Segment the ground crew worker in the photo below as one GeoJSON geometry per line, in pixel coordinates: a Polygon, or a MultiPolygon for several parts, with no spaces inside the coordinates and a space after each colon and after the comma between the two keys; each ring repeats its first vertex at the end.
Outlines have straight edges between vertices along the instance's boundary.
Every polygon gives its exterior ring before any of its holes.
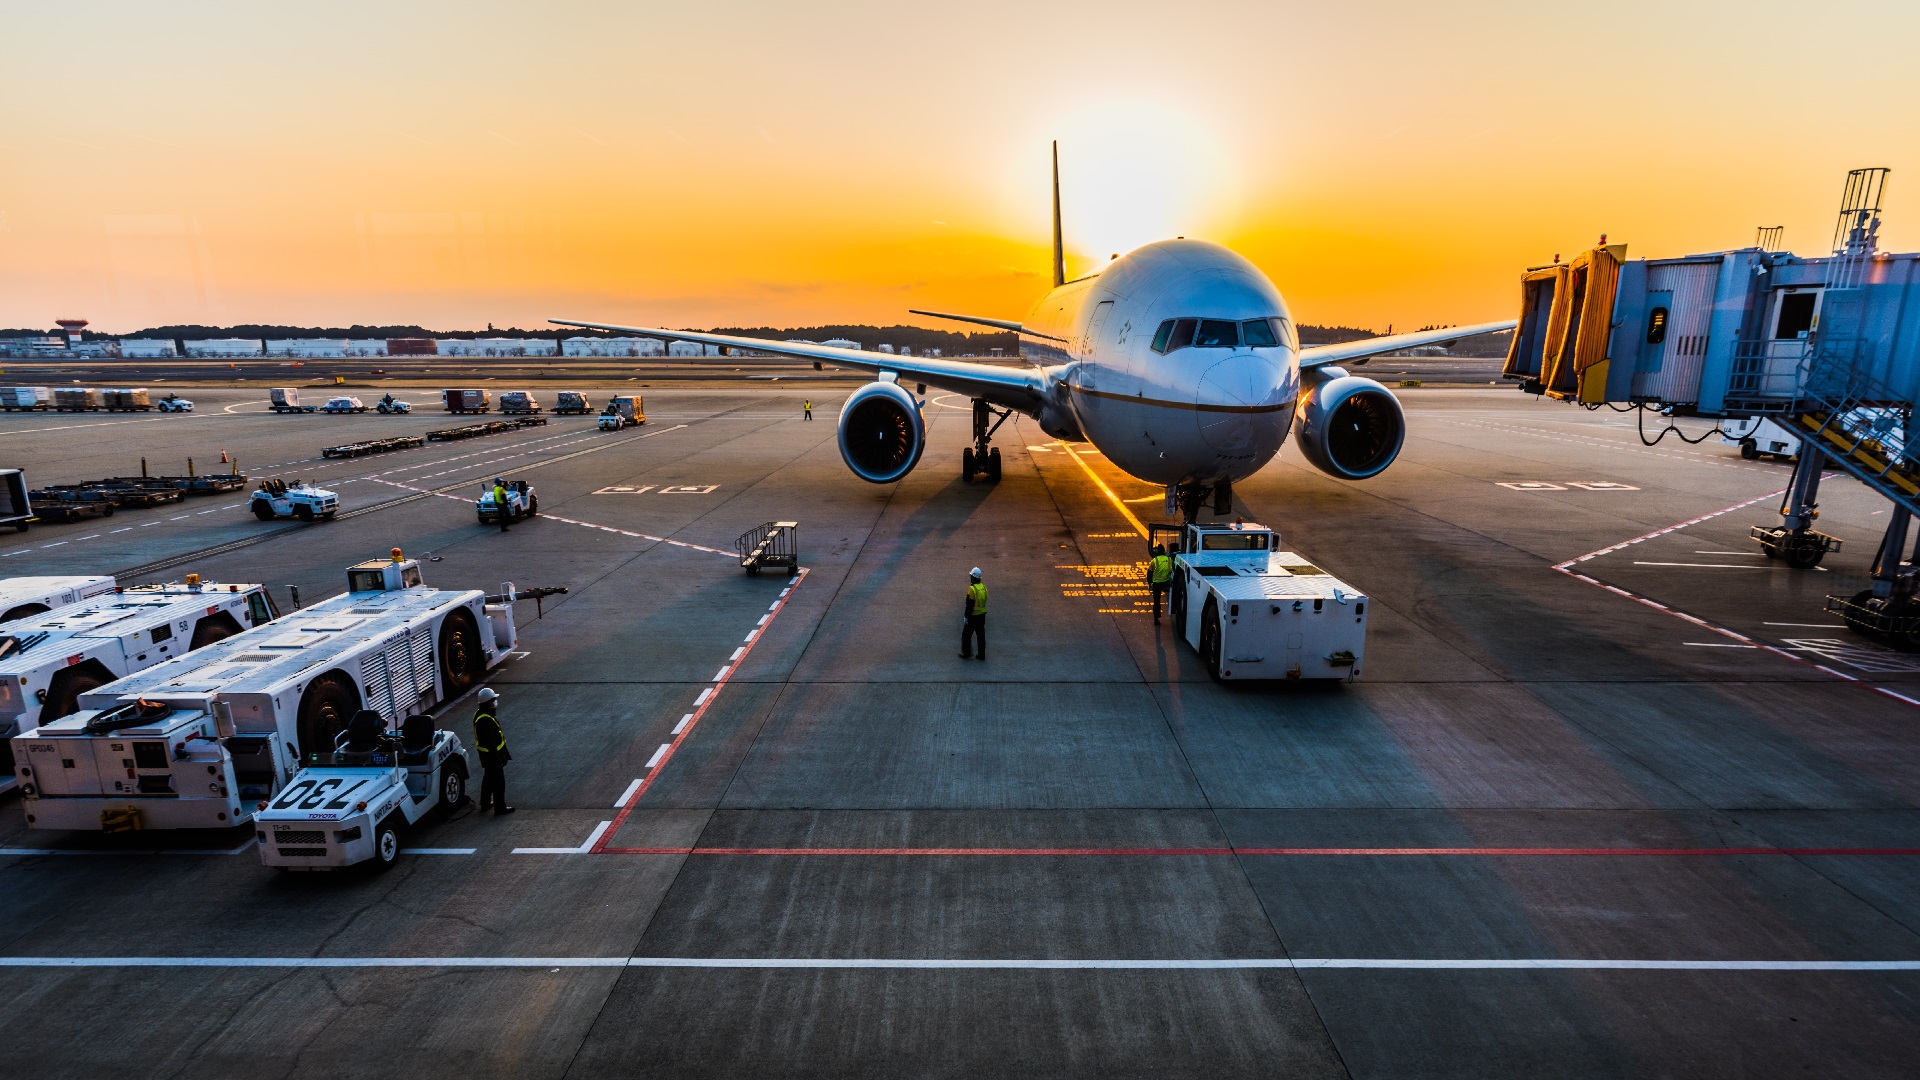
{"type": "Polygon", "coordinates": [[[811,403],[809,398],[803,401],[803,415],[805,421],[811,421],[811,403]]]}
{"type": "Polygon", "coordinates": [[[504,769],[511,756],[507,748],[504,732],[496,716],[498,695],[490,688],[482,688],[478,694],[478,705],[473,721],[476,744],[483,772],[479,804],[481,812],[493,807],[496,815],[510,814],[516,809],[506,803],[504,769]]]}
{"type": "Polygon", "coordinates": [[[1147,576],[1152,598],[1154,624],[1158,625],[1161,621],[1162,599],[1168,590],[1173,570],[1172,560],[1168,554],[1164,544],[1156,544],[1152,550],[1152,557],[1149,562],[1147,576]]]}
{"type": "Polygon", "coordinates": [[[982,570],[976,566],[970,573],[970,583],[966,591],[960,658],[973,658],[974,654],[971,644],[977,639],[978,645],[978,659],[985,661],[986,643],[985,623],[987,607],[987,589],[982,580],[982,570]]]}
{"type": "Polygon", "coordinates": [[[493,498],[495,503],[500,529],[503,533],[509,530],[511,514],[509,508],[507,491],[503,478],[495,478],[493,490],[493,498]]]}

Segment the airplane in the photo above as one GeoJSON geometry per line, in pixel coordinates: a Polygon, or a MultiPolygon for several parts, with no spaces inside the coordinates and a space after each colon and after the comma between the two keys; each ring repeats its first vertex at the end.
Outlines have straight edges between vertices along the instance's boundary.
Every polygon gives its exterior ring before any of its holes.
{"type": "Polygon", "coordinates": [[[1409,347],[1440,344],[1515,327],[1511,320],[1302,347],[1287,304],[1268,278],[1244,257],[1218,244],[1182,238],[1153,242],[1115,258],[1098,272],[1068,281],[1064,272],[1057,141],[1053,148],[1052,288],[1021,321],[912,309],[913,314],[1015,331],[1026,367],[904,355],[700,332],[555,319],[551,323],[788,356],[874,372],[877,377],[847,397],[838,417],[838,446],[854,475],[877,485],[899,481],[917,465],[926,447],[926,387],[968,396],[973,401],[973,444],[962,453],[962,479],[1000,477],[1000,454],[991,437],[1014,412],[1034,418],[1045,433],[1065,441],[1088,441],[1119,469],[1145,482],[1167,486],[1169,508],[1191,522],[1205,505],[1218,515],[1232,512],[1232,484],[1257,472],[1277,455],[1290,432],[1305,459],[1341,480],[1365,480],[1387,469],[1403,447],[1406,425],[1401,405],[1384,385],[1335,365],[1409,347]]]}

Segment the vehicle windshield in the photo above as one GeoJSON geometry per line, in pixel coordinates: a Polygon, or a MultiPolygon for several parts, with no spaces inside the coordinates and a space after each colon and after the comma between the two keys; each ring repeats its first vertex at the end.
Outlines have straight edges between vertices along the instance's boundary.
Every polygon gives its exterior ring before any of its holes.
{"type": "Polygon", "coordinates": [[[1182,318],[1164,320],[1157,329],[1151,346],[1155,352],[1165,354],[1188,348],[1236,348],[1291,347],[1294,341],[1288,320],[1282,316],[1237,321],[1216,319],[1182,318]]]}
{"type": "Polygon", "coordinates": [[[1209,533],[1202,536],[1201,548],[1206,551],[1256,551],[1267,550],[1269,534],[1264,532],[1250,532],[1248,533],[1209,533]]]}

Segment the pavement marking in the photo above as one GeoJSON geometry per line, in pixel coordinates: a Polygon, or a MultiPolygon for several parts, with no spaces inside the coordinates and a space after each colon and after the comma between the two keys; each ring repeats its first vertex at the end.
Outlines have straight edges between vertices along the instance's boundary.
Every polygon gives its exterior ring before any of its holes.
{"type": "MultiPolygon", "coordinates": [[[[742,647],[736,648],[730,657],[730,662],[738,661],[745,650],[744,646],[742,647]]],[[[752,639],[750,635],[748,640],[752,639]]]]}
{"type": "MultiPolygon", "coordinates": [[[[8,432],[0,432],[0,435],[13,435],[36,434],[53,431],[141,423],[164,422],[173,418],[169,416],[137,420],[111,421],[95,423],[75,424],[47,427],[26,428],[8,432]]],[[[189,415],[181,419],[196,419],[201,417],[189,415]]]]}
{"type": "Polygon", "coordinates": [[[1623,549],[1629,546],[1700,523],[1784,494],[1787,489],[1783,488],[1737,504],[1635,537],[1631,539],[1575,558],[1555,565],[1554,569],[1566,572],[1568,567],[1580,562],[1585,562],[1623,549]]]}
{"type": "Polygon", "coordinates": [[[1601,858],[1630,857],[1675,858],[1776,856],[1793,857],[1857,857],[1920,856],[1920,848],[1794,848],[1764,847],[1638,848],[1364,847],[1210,847],[959,848],[805,847],[675,847],[615,849],[620,853],[689,856],[912,857],[1413,857],[1478,857],[1482,858],[1547,857],[1601,858]]]}
{"type": "MultiPolygon", "coordinates": [[[[650,763],[640,786],[611,823],[606,823],[589,838],[588,845],[594,853],[623,853],[624,849],[607,847],[608,839],[617,834],[640,799],[651,787],[683,743],[692,736],[699,723],[728,683],[731,673],[738,670],[738,663],[724,668],[711,686],[702,690],[693,712],[683,717],[675,729],[673,741],[665,745],[650,763]]],[[[798,567],[770,613],[776,616],[788,601],[791,593],[810,573],[810,568],[798,567]]],[[[742,660],[755,647],[756,643],[743,647],[742,660]]]]}
{"type": "Polygon", "coordinates": [[[601,821],[589,835],[586,841],[577,847],[517,847],[512,849],[513,854],[586,854],[591,852],[594,846],[607,832],[612,821],[601,821]]]}
{"type": "Polygon", "coordinates": [[[117,850],[87,849],[0,848],[0,856],[33,856],[37,855],[80,856],[110,855],[133,856],[175,855],[196,856],[235,856],[253,849],[256,842],[249,840],[230,850],[208,849],[139,849],[117,850]]]}
{"type": "Polygon", "coordinates": [[[117,534],[122,532],[131,531],[135,527],[122,527],[122,528],[111,530],[111,534],[117,534]]]}
{"type": "Polygon", "coordinates": [[[609,968],[761,969],[1022,970],[1169,971],[1313,970],[1697,971],[1708,972],[1920,972],[1920,960],[1741,960],[1529,958],[1300,958],[1086,959],[864,958],[643,957],[625,956],[543,957],[527,956],[237,957],[199,956],[147,957],[99,957],[0,956],[0,968],[157,968],[276,969],[511,968],[586,969],[609,968]]]}
{"type": "Polygon", "coordinates": [[[641,783],[641,778],[635,778],[617,800],[613,803],[613,808],[619,809],[625,806],[638,789],[641,783]]]}
{"type": "MultiPolygon", "coordinates": [[[[650,769],[657,765],[660,761],[671,749],[671,743],[660,745],[646,763],[645,768],[650,769]]],[[[640,781],[636,779],[630,791],[637,790],[640,781]]]]}
{"type": "Polygon", "coordinates": [[[1768,569],[1767,564],[1707,564],[1676,562],[1665,562],[1643,561],[1635,560],[1633,565],[1665,567],[1720,568],[1755,569],[1768,569]]]}
{"type": "Polygon", "coordinates": [[[423,855],[450,855],[457,856],[472,855],[477,852],[477,848],[447,848],[407,847],[400,849],[400,854],[423,855]]]}
{"type": "Polygon", "coordinates": [[[1845,624],[1813,624],[1778,622],[1763,622],[1763,625],[1802,628],[1845,629],[1845,624]]]}
{"type": "Polygon", "coordinates": [[[1687,646],[1725,648],[1748,649],[1755,649],[1759,646],[1734,643],[1683,642],[1682,644],[1687,646]]]}

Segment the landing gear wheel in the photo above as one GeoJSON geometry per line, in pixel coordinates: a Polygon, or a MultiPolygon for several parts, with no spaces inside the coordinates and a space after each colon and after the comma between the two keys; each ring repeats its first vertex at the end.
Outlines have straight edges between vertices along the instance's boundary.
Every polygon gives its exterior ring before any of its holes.
{"type": "Polygon", "coordinates": [[[1748,438],[1740,441],[1739,446],[1740,456],[1746,460],[1755,460],[1760,456],[1755,440],[1748,438]]]}
{"type": "Polygon", "coordinates": [[[962,480],[971,483],[976,473],[976,463],[973,449],[969,447],[963,451],[961,470],[962,480]]]}
{"type": "Polygon", "coordinates": [[[1826,546],[1819,538],[1802,534],[1792,534],[1785,538],[1782,546],[1781,557],[1791,569],[1810,569],[1819,565],[1826,553],[1826,546]]]}
{"type": "Polygon", "coordinates": [[[451,811],[466,800],[466,775],[463,769],[450,760],[445,765],[439,788],[439,796],[438,805],[442,810],[451,811]]]}
{"type": "Polygon", "coordinates": [[[276,515],[270,503],[260,500],[252,503],[252,511],[255,517],[262,521],[273,521],[276,515]]]}
{"type": "Polygon", "coordinates": [[[400,847],[397,830],[393,821],[389,819],[376,827],[374,842],[374,857],[373,862],[376,870],[383,871],[390,869],[396,862],[400,847]]]}
{"type": "Polygon", "coordinates": [[[1002,461],[999,447],[992,447],[989,453],[986,472],[987,471],[990,480],[997,483],[1002,478],[1002,461]]]}
{"type": "Polygon", "coordinates": [[[1219,623],[1218,604],[1210,597],[1201,615],[1202,622],[1200,644],[1199,650],[1210,676],[1216,681],[1221,681],[1221,645],[1222,635],[1219,623]]]}
{"type": "Polygon", "coordinates": [[[1843,620],[1850,629],[1857,633],[1870,638],[1878,638],[1877,632],[1864,618],[1874,598],[1871,589],[1858,592],[1850,599],[1848,608],[1841,613],[1843,620]]]}

